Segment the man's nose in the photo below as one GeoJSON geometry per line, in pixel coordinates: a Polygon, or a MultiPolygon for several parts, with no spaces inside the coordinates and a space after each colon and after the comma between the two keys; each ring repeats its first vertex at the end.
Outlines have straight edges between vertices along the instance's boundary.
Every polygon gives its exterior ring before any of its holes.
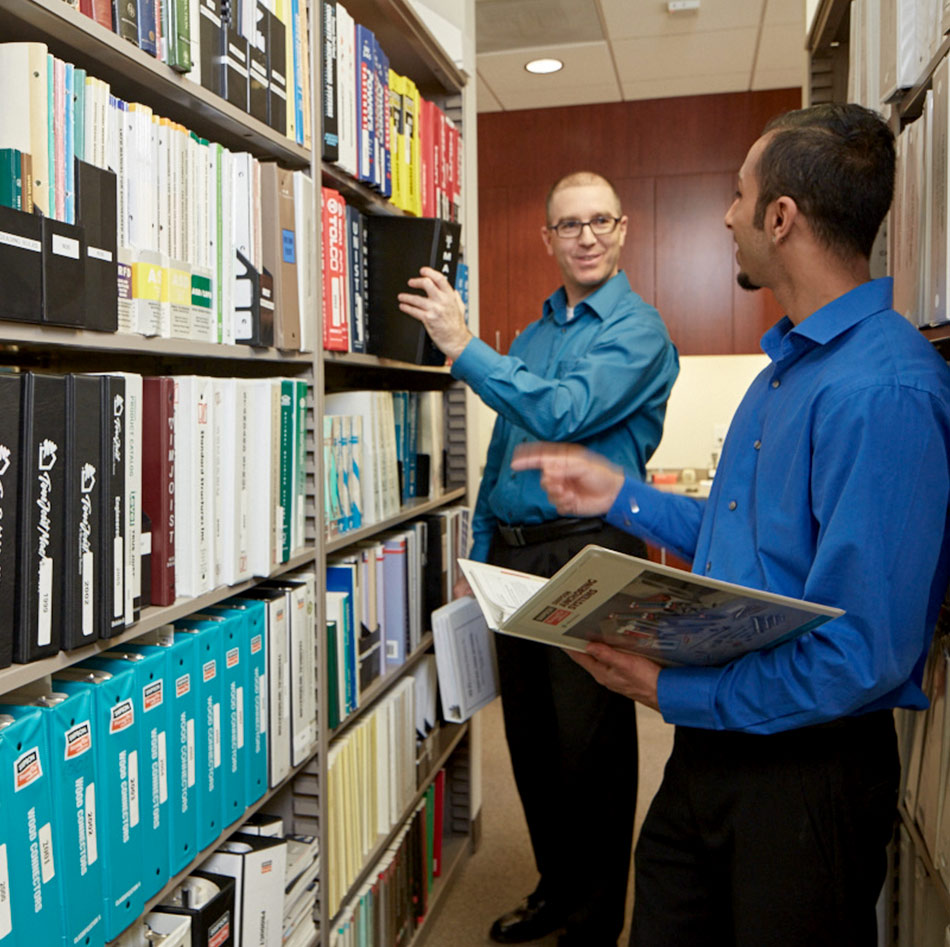
{"type": "Polygon", "coordinates": [[[590,221],[582,223],[581,231],[577,238],[579,242],[588,245],[595,243],[597,238],[593,231],[591,223],[590,221]]]}

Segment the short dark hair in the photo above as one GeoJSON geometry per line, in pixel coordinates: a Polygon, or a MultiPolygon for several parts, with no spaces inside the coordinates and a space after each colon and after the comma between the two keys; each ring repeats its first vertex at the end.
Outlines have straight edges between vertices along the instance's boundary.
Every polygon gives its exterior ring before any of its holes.
{"type": "Polygon", "coordinates": [[[550,224],[550,209],[552,200],[555,194],[565,188],[577,186],[606,185],[611,191],[616,204],[616,212],[622,216],[622,208],[619,196],[613,183],[603,175],[597,172],[587,171],[576,171],[563,176],[554,183],[548,193],[545,204],[546,219],[550,224]]]}
{"type": "Polygon", "coordinates": [[[762,134],[772,134],[759,159],[757,171],[759,191],[754,218],[754,225],[763,227],[765,210],[769,203],[784,195],[792,198],[807,219],[816,238],[834,252],[847,257],[856,254],[869,257],[876,235],[892,201],[894,186],[895,150],[893,133],[878,113],[855,104],[824,104],[788,112],[770,121],[762,134]]]}

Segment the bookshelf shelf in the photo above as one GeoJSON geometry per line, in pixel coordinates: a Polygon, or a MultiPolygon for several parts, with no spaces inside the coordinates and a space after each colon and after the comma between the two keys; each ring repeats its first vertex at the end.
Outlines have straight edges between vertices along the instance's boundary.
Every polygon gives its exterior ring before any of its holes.
{"type": "Polygon", "coordinates": [[[110,83],[115,93],[128,100],[148,103],[156,112],[232,149],[251,152],[259,157],[274,158],[292,168],[310,168],[311,152],[177,72],[83,14],[64,0],[5,0],[0,7],[0,34],[4,41],[43,41],[57,55],[87,69],[89,73],[110,83]]]}
{"type": "Polygon", "coordinates": [[[936,890],[945,911],[950,915],[950,893],[944,884],[940,875],[935,866],[914,819],[910,816],[903,804],[899,804],[899,813],[901,824],[905,827],[913,842],[915,852],[920,858],[933,882],[933,886],[936,890]]]}
{"type": "Polygon", "coordinates": [[[364,184],[357,181],[345,171],[330,163],[322,162],[321,169],[323,184],[339,191],[344,197],[348,204],[355,206],[364,214],[398,216],[408,216],[405,212],[364,184]]]}
{"type": "Polygon", "coordinates": [[[926,93],[931,86],[934,71],[941,61],[950,51],[950,35],[944,40],[918,79],[910,90],[901,90],[898,109],[902,125],[917,118],[922,114],[926,93]]]}
{"type": "Polygon", "coordinates": [[[385,530],[398,525],[408,520],[435,510],[444,505],[463,499],[465,495],[465,487],[447,492],[434,499],[417,500],[403,505],[396,516],[371,524],[360,529],[345,533],[328,540],[325,547],[327,553],[336,552],[385,530]]]}
{"type": "Polygon", "coordinates": [[[467,836],[443,836],[442,873],[433,880],[433,888],[429,895],[428,909],[422,924],[418,930],[413,944],[419,947],[426,944],[431,925],[444,903],[444,897],[456,875],[463,868],[471,851],[471,839],[467,836]]]}
{"type": "Polygon", "coordinates": [[[303,367],[312,366],[312,353],[286,352],[272,348],[256,348],[245,345],[227,345],[191,340],[150,337],[120,333],[109,333],[41,325],[11,323],[0,323],[0,360],[5,351],[17,354],[23,351],[33,351],[48,353],[53,350],[63,353],[70,351],[113,353],[147,358],[164,357],[179,359],[209,359],[233,362],[268,363],[296,363],[303,367]]]}
{"type": "Polygon", "coordinates": [[[328,742],[331,743],[342,735],[368,711],[372,708],[378,698],[382,697],[389,689],[403,677],[405,673],[418,663],[433,644],[433,636],[431,631],[423,634],[420,644],[406,659],[403,664],[381,675],[360,695],[361,705],[346,717],[337,728],[327,731],[328,742]]]}
{"type": "MultiPolygon", "coordinates": [[[[180,598],[172,606],[144,608],[138,622],[113,638],[99,640],[87,646],[23,665],[13,665],[0,671],[0,693],[5,693],[33,682],[57,671],[76,664],[105,650],[119,646],[155,629],[248,590],[258,584],[261,579],[252,579],[234,586],[221,586],[198,597],[180,598]]],[[[310,549],[297,554],[272,573],[270,577],[276,577],[313,561],[314,550],[310,549]]]]}

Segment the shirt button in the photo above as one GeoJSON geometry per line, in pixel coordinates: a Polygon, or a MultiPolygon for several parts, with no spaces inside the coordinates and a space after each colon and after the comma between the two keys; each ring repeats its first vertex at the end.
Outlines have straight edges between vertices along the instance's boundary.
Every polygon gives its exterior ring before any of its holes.
{"type": "Polygon", "coordinates": [[[737,507],[737,501],[733,500],[729,502],[728,507],[730,511],[734,511],[737,507]]]}
{"type": "Polygon", "coordinates": [[[772,381],[771,385],[773,389],[775,389],[779,388],[781,383],[780,380],[776,379],[772,381]]]}
{"type": "Polygon", "coordinates": [[[758,438],[754,443],[754,446],[753,444],[755,450],[759,450],[761,446],[761,442],[758,438]]]}
{"type": "Polygon", "coordinates": [[[711,569],[711,561],[707,561],[707,562],[705,566],[705,571],[708,573],[711,569]]]}

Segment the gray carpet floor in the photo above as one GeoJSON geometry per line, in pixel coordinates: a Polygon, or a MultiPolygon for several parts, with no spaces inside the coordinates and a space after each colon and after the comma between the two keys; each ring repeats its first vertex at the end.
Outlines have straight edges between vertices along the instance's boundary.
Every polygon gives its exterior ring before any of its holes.
{"type": "MultiPolygon", "coordinates": [[[[482,711],[482,837],[479,849],[465,863],[436,913],[425,928],[424,947],[486,947],[493,944],[487,933],[493,920],[513,907],[535,887],[538,878],[531,851],[522,808],[515,788],[504,735],[500,702],[496,700],[482,711]]],[[[639,785],[635,835],[658,785],[672,745],[673,727],[663,722],[659,714],[638,705],[639,785]]],[[[555,947],[557,938],[553,935],[532,943],[539,947],[555,947]]],[[[628,894],[627,927],[632,906],[632,884],[628,894]]],[[[628,932],[626,927],[619,944],[626,945],[628,932]]]]}

